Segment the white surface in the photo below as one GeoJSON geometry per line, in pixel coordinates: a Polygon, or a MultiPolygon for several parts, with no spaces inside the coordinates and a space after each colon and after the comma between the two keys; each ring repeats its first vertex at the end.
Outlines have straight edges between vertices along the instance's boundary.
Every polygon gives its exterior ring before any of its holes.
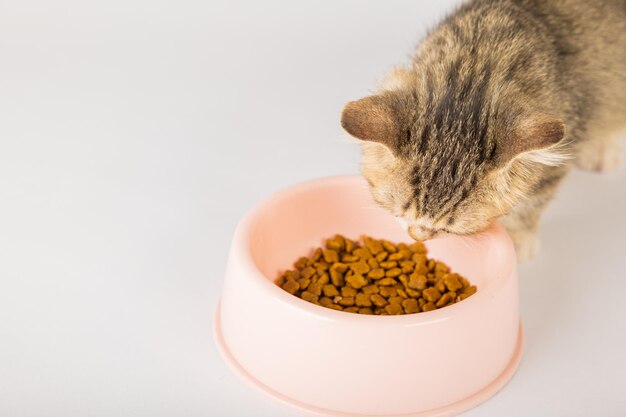
{"type": "MultiPolygon", "coordinates": [[[[234,378],[217,355],[211,337],[211,318],[219,293],[230,238],[238,220],[248,207],[271,192],[302,179],[357,171],[357,147],[342,140],[338,119],[343,102],[363,96],[388,66],[402,61],[428,26],[433,24],[451,2],[434,1],[248,2],[34,1],[8,0],[0,3],[0,416],[206,416],[287,417],[295,414],[265,399],[234,378]]],[[[623,252],[626,241],[626,172],[604,176],[575,173],[545,216],[542,254],[521,270],[522,312],[526,330],[526,350],[518,373],[501,393],[466,416],[626,416],[626,257],[623,252]]]]}

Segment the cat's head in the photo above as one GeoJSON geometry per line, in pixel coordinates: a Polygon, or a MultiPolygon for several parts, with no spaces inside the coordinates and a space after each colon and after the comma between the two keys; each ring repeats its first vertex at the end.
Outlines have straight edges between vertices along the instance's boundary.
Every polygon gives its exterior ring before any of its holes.
{"type": "Polygon", "coordinates": [[[363,153],[362,172],[368,181],[375,201],[394,215],[408,223],[411,236],[418,240],[430,239],[444,233],[467,234],[483,230],[494,219],[507,213],[511,207],[533,192],[544,164],[558,163],[559,154],[552,151],[564,136],[564,123],[559,117],[541,112],[498,108],[473,102],[460,103],[452,96],[428,100],[414,90],[405,88],[385,91],[347,104],[342,113],[341,124],[348,133],[361,141],[363,153]]]}

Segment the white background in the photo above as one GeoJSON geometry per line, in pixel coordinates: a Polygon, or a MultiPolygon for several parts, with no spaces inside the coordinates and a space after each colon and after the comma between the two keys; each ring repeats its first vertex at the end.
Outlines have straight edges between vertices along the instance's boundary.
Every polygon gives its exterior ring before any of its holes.
{"type": "MultiPolygon", "coordinates": [[[[344,139],[337,121],[344,102],[362,97],[391,65],[403,62],[422,35],[452,6],[450,1],[217,2],[114,0],[91,2],[64,0],[0,0],[0,417],[91,416],[207,416],[284,417],[296,415],[264,398],[235,378],[218,357],[211,336],[213,311],[219,295],[230,238],[238,220],[249,207],[273,191],[304,179],[357,171],[358,148],[344,139]]],[[[626,197],[626,173],[603,175],[578,173],[571,176],[544,218],[543,250],[537,259],[521,268],[521,302],[527,345],[519,371],[501,393],[466,416],[626,416],[626,197]]]]}

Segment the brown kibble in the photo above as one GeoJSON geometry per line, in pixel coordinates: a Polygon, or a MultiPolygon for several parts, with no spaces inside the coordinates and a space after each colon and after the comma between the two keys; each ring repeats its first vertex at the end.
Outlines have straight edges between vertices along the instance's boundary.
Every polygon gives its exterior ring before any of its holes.
{"type": "Polygon", "coordinates": [[[355,289],[359,289],[368,284],[368,280],[360,274],[355,274],[345,279],[346,283],[350,285],[355,289]]]}
{"type": "Polygon", "coordinates": [[[345,239],[345,249],[347,253],[352,253],[354,249],[358,247],[358,245],[353,241],[349,239],[345,239]]]}
{"type": "Polygon", "coordinates": [[[415,289],[406,288],[405,290],[407,294],[408,295],[413,298],[419,298],[421,295],[420,291],[414,290],[415,289]]]}
{"type": "Polygon", "coordinates": [[[420,310],[417,300],[413,299],[407,299],[402,302],[402,306],[406,314],[418,313],[420,310]]]}
{"type": "Polygon", "coordinates": [[[436,307],[440,308],[445,306],[454,301],[456,295],[455,293],[453,298],[452,293],[446,293],[441,296],[441,298],[436,302],[436,307]]]}
{"type": "Polygon", "coordinates": [[[392,315],[399,315],[404,313],[402,306],[400,303],[396,303],[392,304],[388,304],[388,305],[384,307],[387,314],[392,315]]]}
{"type": "Polygon", "coordinates": [[[313,267],[309,266],[308,266],[301,270],[301,276],[305,278],[309,278],[315,275],[316,271],[313,267]]]}
{"type": "Polygon", "coordinates": [[[377,240],[367,237],[364,239],[365,245],[372,255],[376,255],[384,250],[382,244],[377,240]]]}
{"type": "Polygon", "coordinates": [[[423,243],[421,242],[415,242],[409,246],[409,249],[413,252],[420,254],[425,254],[427,251],[423,243]]]}
{"type": "Polygon", "coordinates": [[[330,273],[331,282],[337,287],[341,287],[345,285],[343,274],[331,268],[330,273]]]}
{"type": "Polygon", "coordinates": [[[368,260],[367,258],[367,263],[370,267],[372,269],[379,268],[379,264],[377,260],[374,258],[369,258],[368,260]]]}
{"type": "Polygon", "coordinates": [[[377,269],[373,269],[368,273],[368,277],[372,279],[379,279],[384,277],[385,276],[385,272],[384,270],[380,268],[375,268],[377,269]]]}
{"type": "Polygon", "coordinates": [[[463,288],[463,285],[459,279],[457,274],[446,274],[443,278],[444,283],[446,287],[449,291],[456,291],[459,289],[463,288]]]}
{"type": "Polygon", "coordinates": [[[323,257],[326,262],[330,264],[337,262],[339,262],[339,257],[337,252],[333,250],[329,249],[325,249],[327,250],[323,250],[323,257]]]}
{"type": "Polygon", "coordinates": [[[313,262],[317,262],[321,259],[322,255],[322,250],[321,248],[317,248],[314,252],[312,257],[311,258],[311,259],[313,262]]]}
{"type": "Polygon", "coordinates": [[[402,274],[402,270],[399,268],[394,268],[387,270],[385,274],[388,277],[392,277],[390,278],[396,277],[402,274]]]}
{"type": "Polygon", "coordinates": [[[324,296],[320,298],[319,299],[319,304],[326,307],[333,303],[332,299],[328,297],[324,296]]]}
{"type": "Polygon", "coordinates": [[[433,303],[438,301],[441,296],[441,295],[440,291],[433,287],[432,287],[425,289],[422,293],[423,297],[428,301],[433,303]]]}
{"type": "Polygon", "coordinates": [[[361,261],[353,263],[350,264],[350,269],[355,273],[364,275],[368,273],[371,269],[367,262],[363,260],[361,260],[361,261]]]}
{"type": "Polygon", "coordinates": [[[301,270],[305,268],[306,267],[309,260],[307,257],[301,257],[294,263],[294,267],[299,270],[301,270]]]}
{"type": "Polygon", "coordinates": [[[354,255],[343,255],[341,259],[342,262],[344,263],[348,263],[357,262],[359,259],[359,257],[354,255]]]}
{"type": "Polygon", "coordinates": [[[391,254],[397,252],[397,249],[395,245],[390,242],[386,241],[384,241],[383,240],[382,245],[385,251],[391,254]]]}
{"type": "Polygon", "coordinates": [[[339,292],[335,286],[336,285],[330,284],[328,284],[323,286],[323,294],[327,297],[331,297],[331,298],[336,296],[339,295],[339,292]]]}
{"type": "Polygon", "coordinates": [[[318,296],[312,293],[307,291],[303,291],[301,294],[301,298],[306,301],[312,302],[318,300],[318,296]]]}
{"type": "Polygon", "coordinates": [[[459,274],[452,272],[446,264],[427,257],[425,246],[420,242],[394,244],[384,240],[378,240],[365,235],[361,239],[362,245],[338,234],[324,242],[323,247],[315,248],[310,257],[300,257],[293,263],[294,269],[285,271],[278,276],[276,284],[289,293],[304,300],[323,307],[359,314],[382,315],[412,314],[446,307],[460,301],[476,293],[477,289],[459,274]]]}
{"type": "Polygon", "coordinates": [[[311,279],[307,278],[302,278],[298,280],[297,280],[300,289],[305,290],[306,290],[309,285],[311,281],[311,279]]]}
{"type": "Polygon", "coordinates": [[[364,287],[363,286],[362,291],[363,293],[368,295],[375,294],[379,292],[379,287],[376,285],[369,285],[364,287]]]}
{"type": "Polygon", "coordinates": [[[397,290],[395,287],[387,286],[381,286],[380,289],[379,294],[384,297],[386,298],[390,297],[398,295],[397,294],[397,290]]]}
{"type": "Polygon", "coordinates": [[[350,286],[346,286],[341,288],[341,295],[344,297],[353,297],[357,294],[357,290],[354,288],[350,286]]]}
{"type": "Polygon", "coordinates": [[[389,269],[396,268],[398,264],[396,261],[384,261],[386,262],[382,262],[379,264],[381,268],[385,269],[389,269]]]}
{"type": "Polygon", "coordinates": [[[338,304],[339,304],[343,306],[350,306],[354,305],[355,301],[355,298],[353,297],[343,297],[339,300],[338,304]]]}
{"type": "Polygon", "coordinates": [[[355,300],[356,305],[362,307],[371,307],[372,303],[369,295],[362,293],[357,293],[355,300]]]}
{"type": "Polygon", "coordinates": [[[425,312],[431,311],[436,309],[437,308],[436,305],[431,302],[428,302],[422,306],[422,311],[425,312]]]}
{"type": "Polygon", "coordinates": [[[370,296],[370,299],[373,304],[378,307],[383,307],[388,304],[385,298],[378,294],[374,294],[370,296]]]}
{"type": "Polygon", "coordinates": [[[291,280],[287,280],[283,285],[282,288],[289,293],[293,295],[294,294],[299,290],[299,284],[295,281],[291,280]]]}
{"type": "Polygon", "coordinates": [[[389,286],[394,285],[398,282],[394,279],[389,277],[381,279],[378,282],[377,280],[377,284],[381,286],[389,286]]]}
{"type": "Polygon", "coordinates": [[[421,290],[420,291],[425,289],[427,284],[427,280],[425,276],[424,276],[416,273],[412,274],[410,278],[407,286],[412,289],[419,290],[421,290]]]}

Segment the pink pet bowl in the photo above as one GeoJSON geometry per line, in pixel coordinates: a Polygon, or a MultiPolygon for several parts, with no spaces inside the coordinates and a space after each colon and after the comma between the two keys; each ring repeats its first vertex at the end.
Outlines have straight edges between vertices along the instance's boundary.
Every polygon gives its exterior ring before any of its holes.
{"type": "Polygon", "coordinates": [[[337,233],[356,239],[363,234],[398,242],[412,241],[394,218],[373,204],[365,181],[360,176],[343,176],[305,182],[276,193],[252,210],[237,227],[229,256],[222,298],[215,316],[215,339],[225,360],[239,376],[269,396],[309,416],[362,417],[452,416],[483,402],[505,385],[518,366],[522,348],[522,331],[519,320],[518,283],[514,248],[504,229],[496,223],[483,233],[473,236],[450,236],[425,243],[431,256],[443,261],[478,287],[478,292],[462,302],[431,312],[397,316],[368,316],[332,310],[306,302],[285,292],[274,283],[280,271],[290,268],[295,260],[337,233]]]}

